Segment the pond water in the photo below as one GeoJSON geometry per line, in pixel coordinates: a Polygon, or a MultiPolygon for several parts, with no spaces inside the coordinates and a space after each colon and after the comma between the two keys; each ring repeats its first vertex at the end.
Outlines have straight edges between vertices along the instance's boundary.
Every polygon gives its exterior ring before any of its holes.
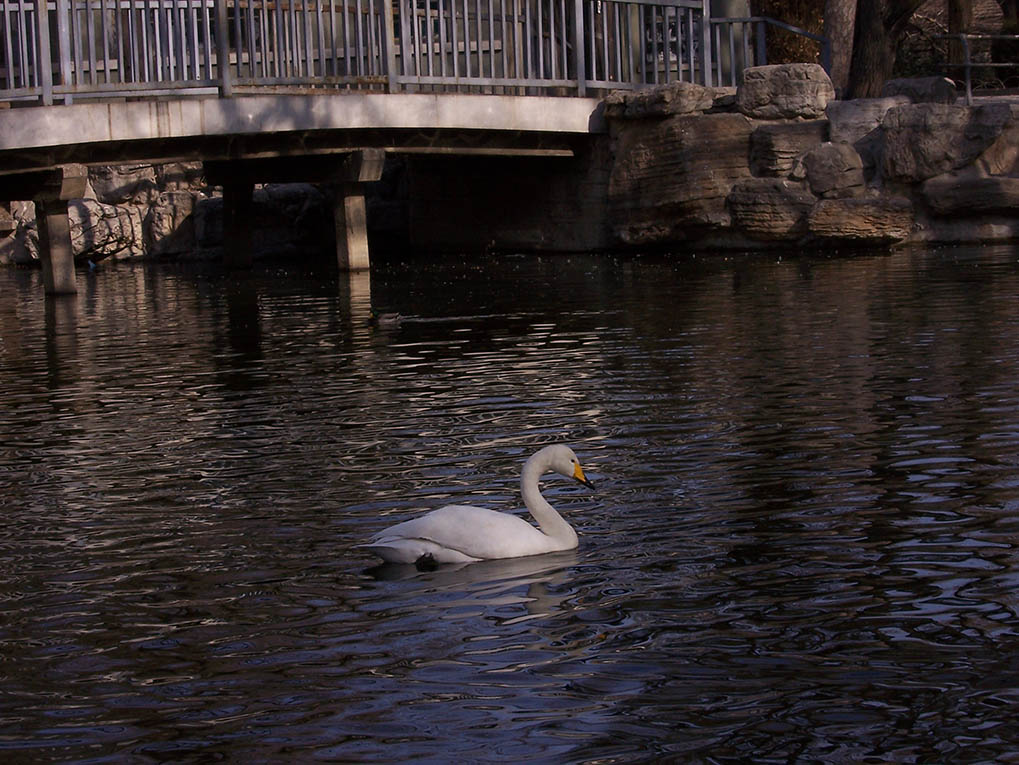
{"type": "Polygon", "coordinates": [[[242,277],[207,267],[105,265],[80,277],[77,297],[44,302],[38,273],[0,270],[0,759],[6,762],[409,761],[458,762],[808,761],[845,762],[990,761],[1019,751],[1019,249],[954,249],[834,259],[777,257],[617,258],[606,256],[392,259],[365,275],[340,277],[328,266],[263,264],[242,277]],[[549,475],[542,488],[581,534],[576,552],[436,569],[382,568],[357,545],[382,527],[457,500],[508,511],[519,507],[518,470],[531,451],[554,441],[573,445],[597,491],[549,475]],[[399,324],[368,325],[371,308],[403,315],[399,324]]]}

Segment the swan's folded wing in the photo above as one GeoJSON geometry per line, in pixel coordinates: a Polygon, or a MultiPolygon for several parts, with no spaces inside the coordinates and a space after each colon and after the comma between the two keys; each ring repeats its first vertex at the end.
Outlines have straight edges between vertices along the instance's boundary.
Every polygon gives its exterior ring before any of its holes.
{"type": "Polygon", "coordinates": [[[517,557],[548,552],[553,548],[549,537],[520,517],[473,506],[451,505],[439,509],[424,516],[400,523],[386,529],[376,535],[368,546],[390,544],[397,540],[421,539],[476,559],[491,559],[517,557]]]}

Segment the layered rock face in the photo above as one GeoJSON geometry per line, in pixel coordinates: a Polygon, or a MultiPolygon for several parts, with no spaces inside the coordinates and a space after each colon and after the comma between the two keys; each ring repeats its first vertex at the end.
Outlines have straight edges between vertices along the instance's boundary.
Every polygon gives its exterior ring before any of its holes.
{"type": "Polygon", "coordinates": [[[881,98],[839,102],[823,69],[809,64],[749,68],[730,108],[717,98],[705,109],[707,88],[678,83],[636,95],[618,94],[607,109],[615,144],[608,213],[615,239],[622,244],[661,247],[770,247],[792,244],[829,247],[887,246],[911,242],[946,242],[998,240],[1019,237],[1019,225],[1010,219],[1019,205],[1019,107],[1002,102],[970,107],[955,104],[951,83],[938,78],[892,81],[881,98]],[[648,104],[689,104],[689,110],[647,108],[648,104]]]}
{"type": "MultiPolygon", "coordinates": [[[[222,199],[205,184],[201,163],[177,163],[89,167],[86,197],[69,202],[68,213],[75,260],[96,263],[108,258],[125,259],[144,257],[191,259],[218,256],[222,245],[222,199]]],[[[328,248],[332,230],[331,206],[322,191],[308,184],[289,184],[257,188],[254,197],[254,246],[257,254],[304,251],[328,248]]],[[[0,263],[28,265],[38,262],[38,235],[32,202],[17,202],[1,209],[8,217],[0,217],[0,263]]]]}

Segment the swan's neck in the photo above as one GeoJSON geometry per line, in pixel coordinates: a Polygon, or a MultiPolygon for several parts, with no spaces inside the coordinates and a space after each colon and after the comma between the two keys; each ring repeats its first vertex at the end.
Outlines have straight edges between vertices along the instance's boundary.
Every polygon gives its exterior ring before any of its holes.
{"type": "Polygon", "coordinates": [[[541,456],[540,452],[525,463],[521,476],[521,493],[526,507],[537,522],[543,533],[562,544],[564,549],[571,549],[576,546],[578,539],[576,532],[541,494],[539,488],[539,480],[548,468],[544,461],[536,458],[541,456]]]}

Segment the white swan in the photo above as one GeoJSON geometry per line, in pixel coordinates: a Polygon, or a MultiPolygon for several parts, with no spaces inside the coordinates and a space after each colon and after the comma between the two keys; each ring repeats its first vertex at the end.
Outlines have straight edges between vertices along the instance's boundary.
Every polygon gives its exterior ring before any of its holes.
{"type": "Polygon", "coordinates": [[[593,489],[593,485],[586,477],[574,452],[566,445],[554,445],[542,449],[530,457],[523,466],[521,477],[521,491],[525,505],[540,527],[536,528],[521,517],[473,506],[451,505],[440,508],[421,517],[394,525],[376,534],[369,543],[358,546],[367,548],[387,562],[428,564],[433,563],[463,563],[483,560],[521,557],[576,548],[579,542],[576,532],[542,496],[538,486],[539,479],[545,472],[554,471],[574,479],[593,489]]]}

